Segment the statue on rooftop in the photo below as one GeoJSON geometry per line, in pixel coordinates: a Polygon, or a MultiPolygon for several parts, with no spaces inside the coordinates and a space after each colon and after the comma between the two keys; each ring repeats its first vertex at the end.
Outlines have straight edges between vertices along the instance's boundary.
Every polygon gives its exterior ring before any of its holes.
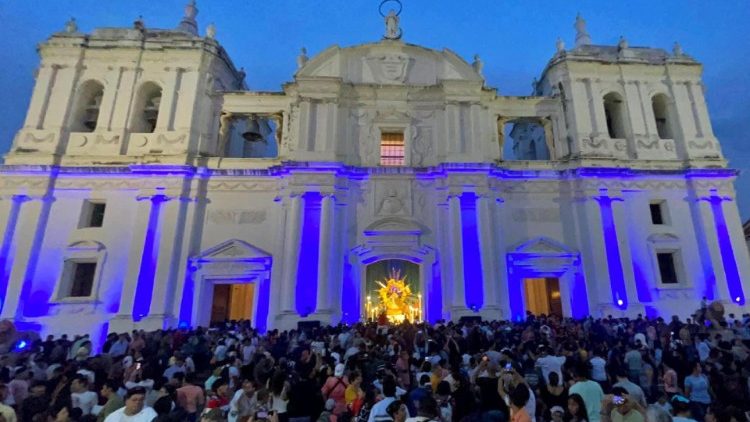
{"type": "Polygon", "coordinates": [[[75,18],[71,17],[66,23],[65,28],[65,32],[68,33],[75,33],[78,31],[78,27],[75,18]]]}
{"type": "Polygon", "coordinates": [[[390,10],[387,16],[385,17],[386,31],[384,38],[391,40],[397,40],[401,38],[402,32],[399,27],[399,23],[400,19],[394,10],[390,10]]]}
{"type": "Polygon", "coordinates": [[[206,37],[210,39],[215,39],[216,35],[216,25],[215,27],[214,23],[211,23],[207,26],[206,31],[206,37]]]}
{"type": "Polygon", "coordinates": [[[673,55],[677,57],[685,55],[684,54],[684,52],[679,42],[675,42],[673,46],[673,55]]]}
{"type": "Polygon", "coordinates": [[[575,21],[574,27],[576,30],[576,37],[575,39],[576,43],[576,47],[580,47],[586,45],[591,45],[591,40],[590,36],[587,31],[586,26],[586,22],[583,18],[579,13],[576,18],[576,23],[575,21]]]}
{"type": "Polygon", "coordinates": [[[481,77],[484,64],[479,55],[475,53],[474,58],[474,60],[472,64],[472,66],[477,73],[478,73],[481,77]]]}
{"type": "Polygon", "coordinates": [[[565,45],[564,41],[560,38],[558,36],[556,43],[556,51],[559,53],[561,53],[565,51],[565,45]]]}
{"type": "Polygon", "coordinates": [[[308,59],[307,52],[305,47],[302,47],[298,56],[297,57],[297,68],[300,69],[307,63],[308,59]]]}

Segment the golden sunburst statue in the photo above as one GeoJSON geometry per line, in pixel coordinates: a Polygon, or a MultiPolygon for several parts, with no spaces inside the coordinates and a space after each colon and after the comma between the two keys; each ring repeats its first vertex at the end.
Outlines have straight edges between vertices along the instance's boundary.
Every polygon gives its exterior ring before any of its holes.
{"type": "Polygon", "coordinates": [[[377,291],[377,296],[380,302],[376,307],[372,309],[374,314],[379,315],[385,314],[389,322],[394,323],[400,323],[406,321],[416,321],[419,317],[421,313],[421,295],[418,296],[413,294],[410,287],[407,283],[406,276],[402,277],[399,270],[392,269],[385,282],[377,281],[377,284],[381,286],[377,291]]]}

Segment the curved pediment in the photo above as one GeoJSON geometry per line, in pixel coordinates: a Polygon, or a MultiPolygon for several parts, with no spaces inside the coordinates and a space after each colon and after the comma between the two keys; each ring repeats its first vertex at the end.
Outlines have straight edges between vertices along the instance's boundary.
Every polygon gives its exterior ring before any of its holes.
{"type": "Polygon", "coordinates": [[[656,233],[649,236],[647,240],[652,243],[667,243],[678,242],[680,241],[679,237],[673,234],[669,233],[656,233]]]}
{"type": "Polygon", "coordinates": [[[396,217],[389,217],[376,221],[365,228],[364,233],[367,236],[398,235],[420,235],[423,231],[422,227],[413,221],[396,217]]]}
{"type": "Polygon", "coordinates": [[[478,82],[480,88],[483,79],[472,66],[450,50],[439,51],[397,41],[385,41],[344,48],[334,46],[327,49],[307,62],[296,74],[297,78],[339,78],[346,83],[361,84],[375,84],[436,85],[446,80],[478,82]]]}

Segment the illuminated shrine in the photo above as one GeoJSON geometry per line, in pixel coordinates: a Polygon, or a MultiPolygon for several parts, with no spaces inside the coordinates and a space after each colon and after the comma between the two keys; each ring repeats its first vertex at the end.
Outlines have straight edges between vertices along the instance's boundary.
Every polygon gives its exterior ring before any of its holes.
{"type": "Polygon", "coordinates": [[[592,40],[613,34],[589,34],[583,17],[577,17],[568,42],[550,40],[551,57],[526,96],[506,96],[483,77],[496,64],[408,43],[408,21],[383,12],[384,31],[366,44],[328,49],[288,57],[298,68],[278,92],[257,92],[246,86],[244,73],[220,44],[221,31],[198,23],[196,3],[190,1],[174,29],[155,29],[140,21],[132,27],[98,28],[83,34],[72,20],[39,45],[40,64],[26,119],[0,169],[0,318],[11,320],[19,330],[38,330],[44,335],[91,333],[96,343],[108,332],[207,325],[229,319],[250,319],[260,330],[295,328],[300,322],[353,323],[385,315],[392,320],[522,319],[527,312],[580,318],[588,316],[690,316],[704,296],[736,314],[747,312],[746,293],[750,287],[750,262],[733,190],[737,171],[727,167],[705,103],[701,64],[678,44],[673,49],[597,44],[592,40]]]}

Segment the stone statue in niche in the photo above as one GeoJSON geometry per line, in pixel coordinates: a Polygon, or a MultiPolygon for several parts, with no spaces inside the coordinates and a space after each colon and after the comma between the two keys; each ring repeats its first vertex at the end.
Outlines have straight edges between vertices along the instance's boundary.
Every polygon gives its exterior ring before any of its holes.
{"type": "Polygon", "coordinates": [[[402,215],[406,212],[405,208],[404,203],[401,198],[400,198],[396,189],[389,189],[384,197],[381,201],[377,214],[380,215],[402,215]]]}

